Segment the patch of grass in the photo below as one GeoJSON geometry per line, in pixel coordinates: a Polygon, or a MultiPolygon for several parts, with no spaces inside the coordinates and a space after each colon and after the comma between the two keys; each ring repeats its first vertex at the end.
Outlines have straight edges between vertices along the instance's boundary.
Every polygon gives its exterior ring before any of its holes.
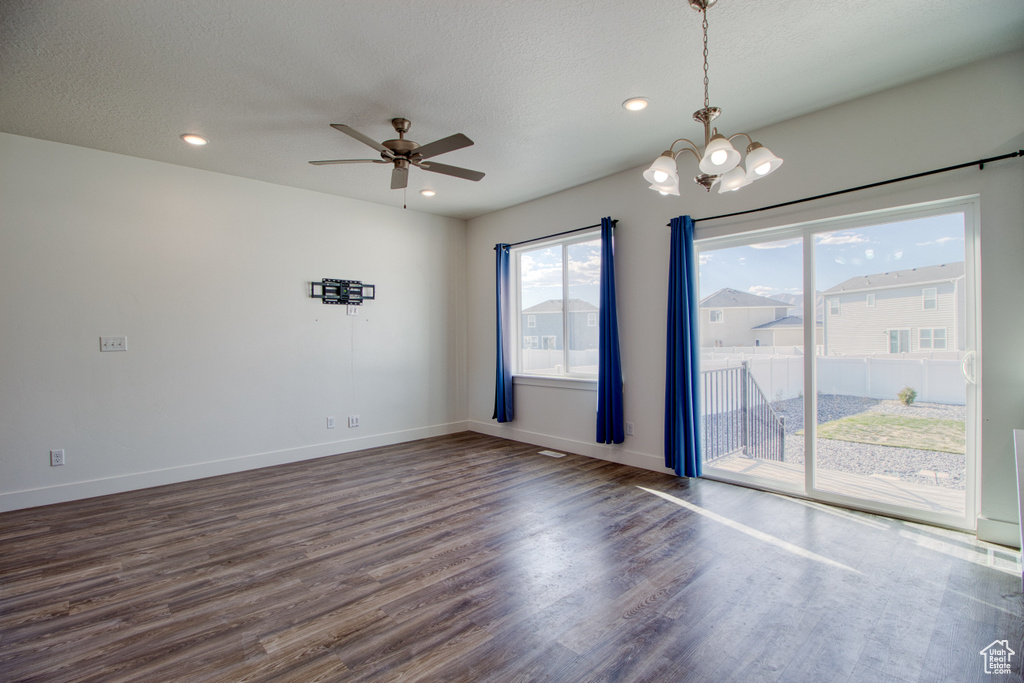
{"type": "Polygon", "coordinates": [[[963,421],[908,417],[880,413],[866,412],[817,425],[817,435],[822,438],[878,445],[965,454],[965,426],[963,421]]]}

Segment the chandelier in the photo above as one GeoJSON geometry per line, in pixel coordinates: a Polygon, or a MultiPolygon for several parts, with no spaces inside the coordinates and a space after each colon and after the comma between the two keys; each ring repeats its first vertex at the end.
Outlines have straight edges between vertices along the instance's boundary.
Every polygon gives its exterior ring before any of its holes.
{"type": "Polygon", "coordinates": [[[708,87],[708,32],[707,9],[716,4],[717,0],[688,0],[692,8],[700,12],[703,17],[703,26],[704,107],[693,113],[693,119],[704,126],[704,152],[700,151],[695,143],[685,138],[680,138],[673,142],[669,149],[662,153],[644,173],[644,178],[651,183],[650,187],[664,195],[679,195],[679,182],[676,156],[685,151],[694,155],[702,172],[693,179],[708,191],[718,182],[720,193],[737,190],[773,172],[784,162],[744,132],[727,137],[719,133],[711,124],[721,113],[721,108],[709,106],[708,87]],[[741,155],[732,145],[732,140],[738,137],[745,137],[747,141],[745,165],[740,165],[741,155]],[[680,150],[674,151],[678,143],[687,143],[680,150]]]}

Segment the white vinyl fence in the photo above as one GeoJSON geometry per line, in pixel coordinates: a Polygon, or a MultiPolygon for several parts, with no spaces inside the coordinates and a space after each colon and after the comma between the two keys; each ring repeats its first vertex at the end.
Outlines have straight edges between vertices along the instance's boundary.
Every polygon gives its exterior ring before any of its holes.
{"type": "MultiPolygon", "coordinates": [[[[917,401],[955,405],[966,405],[966,387],[961,371],[961,360],[944,353],[946,358],[819,356],[817,360],[817,389],[820,394],[835,394],[895,400],[899,391],[905,387],[912,387],[917,393],[917,401]]],[[[749,355],[742,353],[722,353],[719,349],[709,352],[702,350],[701,371],[737,366],[746,362],[751,373],[769,400],[776,401],[803,396],[803,355],[762,355],[760,349],[773,347],[756,347],[759,352],[749,355]]]]}

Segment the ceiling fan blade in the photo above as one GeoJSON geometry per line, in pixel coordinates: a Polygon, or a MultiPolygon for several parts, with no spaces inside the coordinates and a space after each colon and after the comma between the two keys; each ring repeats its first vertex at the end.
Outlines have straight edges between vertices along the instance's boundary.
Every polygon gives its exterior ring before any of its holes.
{"type": "Polygon", "coordinates": [[[485,173],[468,169],[443,164],[435,162],[427,162],[429,163],[416,164],[418,167],[431,172],[439,173],[456,177],[473,181],[480,181],[485,175],[485,173]]]}
{"type": "Polygon", "coordinates": [[[391,183],[391,189],[403,189],[407,187],[408,183],[408,168],[396,166],[392,172],[391,183]]]}
{"type": "Polygon", "coordinates": [[[413,154],[418,155],[423,159],[459,149],[473,145],[473,141],[463,134],[459,133],[424,145],[414,150],[413,154]]]}
{"type": "Polygon", "coordinates": [[[332,128],[344,133],[365,144],[375,149],[380,152],[392,155],[391,151],[376,141],[372,139],[344,124],[330,124],[332,128]]]}
{"type": "Polygon", "coordinates": [[[389,161],[381,159],[344,159],[340,160],[323,160],[309,161],[310,164],[315,165],[346,164],[361,163],[393,163],[389,161]]]}

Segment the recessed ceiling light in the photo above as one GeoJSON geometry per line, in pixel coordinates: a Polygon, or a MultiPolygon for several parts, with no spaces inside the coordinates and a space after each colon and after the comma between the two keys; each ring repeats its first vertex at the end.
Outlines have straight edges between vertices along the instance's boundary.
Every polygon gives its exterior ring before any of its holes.
{"type": "Polygon", "coordinates": [[[643,97],[634,97],[623,102],[622,106],[629,111],[639,111],[645,109],[648,105],[648,100],[643,97]]]}
{"type": "Polygon", "coordinates": [[[436,195],[436,191],[429,189],[422,189],[420,192],[421,195],[425,197],[432,197],[436,195]]]}
{"type": "Polygon", "coordinates": [[[194,134],[181,134],[181,139],[188,143],[192,145],[198,146],[202,146],[208,144],[208,140],[201,136],[194,134]]]}

